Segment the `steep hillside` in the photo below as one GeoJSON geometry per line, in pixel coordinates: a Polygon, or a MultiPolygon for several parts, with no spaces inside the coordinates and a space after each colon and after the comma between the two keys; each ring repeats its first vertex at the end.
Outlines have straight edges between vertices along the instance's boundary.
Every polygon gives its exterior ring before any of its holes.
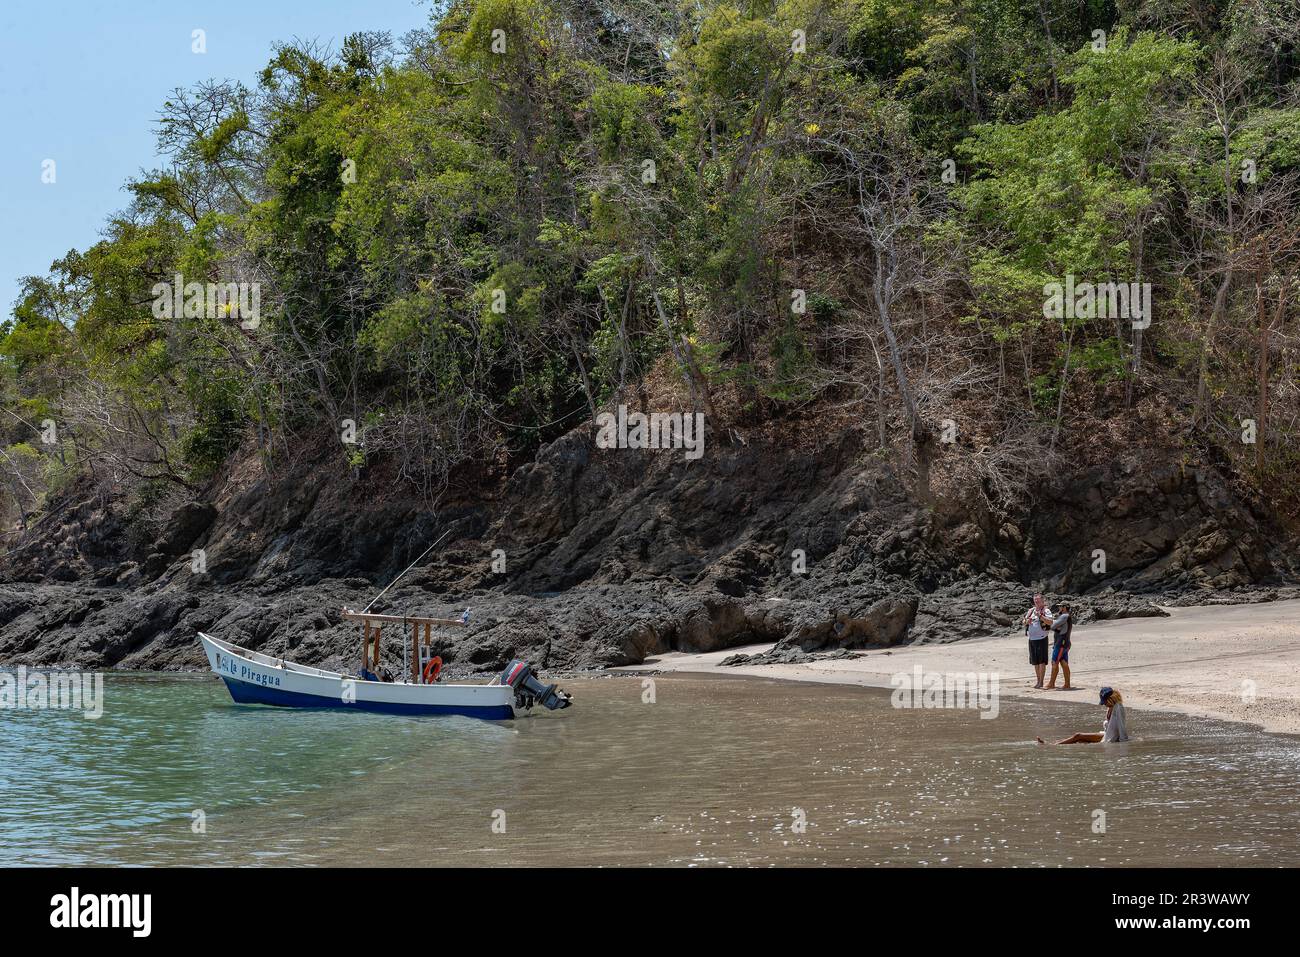
{"type": "Polygon", "coordinates": [[[429,510],[377,470],[347,474],[304,455],[294,472],[275,480],[262,476],[254,458],[215,482],[207,499],[183,504],[159,523],[158,537],[134,547],[119,511],[73,491],[5,562],[10,583],[0,587],[0,661],[174,669],[203,663],[194,633],[202,629],[268,653],[306,662],[350,666],[358,651],[357,628],[338,619],[341,607],[363,605],[441,535],[447,539],[375,606],[402,615],[472,613],[469,627],[445,638],[442,651],[453,667],[491,670],[520,655],[554,668],[635,662],[668,649],[709,650],[767,639],[801,651],[959,637],[1007,630],[1034,586],[1055,594],[1083,595],[1082,618],[1158,613],[1152,603],[1258,599],[1291,592],[1300,572],[1294,540],[1263,504],[1244,499],[1213,465],[1151,467],[1154,451],[1045,481],[1033,503],[1012,514],[998,514],[970,496],[943,495],[919,505],[892,467],[853,429],[800,449],[767,437],[713,442],[697,462],[674,450],[597,449],[586,427],[549,444],[493,491],[429,510]],[[1097,549],[1105,551],[1106,572],[1092,572],[1097,549]],[[207,571],[192,570],[199,549],[207,571]]]}

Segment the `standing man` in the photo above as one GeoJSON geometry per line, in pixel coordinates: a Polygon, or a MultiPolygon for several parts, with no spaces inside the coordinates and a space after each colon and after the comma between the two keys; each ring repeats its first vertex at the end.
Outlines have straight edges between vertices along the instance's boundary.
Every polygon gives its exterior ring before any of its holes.
{"type": "Polygon", "coordinates": [[[1048,636],[1053,620],[1041,594],[1034,594],[1032,607],[1025,615],[1022,623],[1026,626],[1029,646],[1030,663],[1034,668],[1037,680],[1034,688],[1042,690],[1045,670],[1048,660],[1048,636]]]}

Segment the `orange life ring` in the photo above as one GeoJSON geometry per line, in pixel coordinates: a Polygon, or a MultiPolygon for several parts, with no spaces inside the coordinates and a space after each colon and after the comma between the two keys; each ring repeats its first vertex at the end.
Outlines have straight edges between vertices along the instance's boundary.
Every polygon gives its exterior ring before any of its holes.
{"type": "Polygon", "coordinates": [[[429,684],[436,683],[443,667],[443,662],[440,656],[435,656],[426,663],[423,672],[424,683],[429,684]]]}

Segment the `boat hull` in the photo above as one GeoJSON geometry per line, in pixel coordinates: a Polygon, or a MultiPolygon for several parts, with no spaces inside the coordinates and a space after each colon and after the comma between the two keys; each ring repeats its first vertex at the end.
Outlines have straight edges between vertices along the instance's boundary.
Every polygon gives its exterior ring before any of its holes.
{"type": "Polygon", "coordinates": [[[235,702],[293,708],[361,711],[397,715],[460,715],[487,720],[508,720],[515,717],[514,690],[507,685],[420,684],[370,681],[296,664],[257,653],[199,633],[213,672],[223,680],[235,702]]]}

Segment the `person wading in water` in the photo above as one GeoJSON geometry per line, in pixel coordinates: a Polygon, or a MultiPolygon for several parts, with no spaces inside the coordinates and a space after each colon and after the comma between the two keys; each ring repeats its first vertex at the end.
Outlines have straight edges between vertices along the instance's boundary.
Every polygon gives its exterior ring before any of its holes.
{"type": "MultiPolygon", "coordinates": [[[[1100,690],[1100,704],[1107,707],[1107,714],[1101,733],[1090,733],[1086,732],[1076,733],[1070,737],[1055,743],[1060,744],[1101,743],[1123,742],[1130,740],[1126,725],[1126,712],[1120,692],[1110,687],[1105,687],[1100,690]]],[[[1036,737],[1037,744],[1046,744],[1041,737],[1036,737]]]]}

